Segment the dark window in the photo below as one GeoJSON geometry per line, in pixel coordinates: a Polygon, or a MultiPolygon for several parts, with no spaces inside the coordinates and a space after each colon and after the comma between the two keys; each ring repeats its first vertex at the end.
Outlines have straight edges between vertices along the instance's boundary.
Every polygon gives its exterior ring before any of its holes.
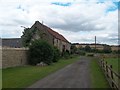
{"type": "Polygon", "coordinates": [[[53,46],[54,44],[54,37],[53,39],[53,46]]]}
{"type": "Polygon", "coordinates": [[[63,48],[63,52],[65,52],[65,45],[63,45],[62,50],[63,48]]]}

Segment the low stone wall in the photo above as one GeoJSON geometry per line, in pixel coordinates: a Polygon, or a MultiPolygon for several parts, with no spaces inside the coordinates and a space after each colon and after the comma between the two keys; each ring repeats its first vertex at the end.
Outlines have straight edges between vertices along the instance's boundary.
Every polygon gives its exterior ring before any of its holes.
{"type": "Polygon", "coordinates": [[[28,49],[22,48],[2,48],[2,68],[6,68],[11,67],[20,66],[27,65],[28,64],[27,60],[28,54],[28,49]]]}

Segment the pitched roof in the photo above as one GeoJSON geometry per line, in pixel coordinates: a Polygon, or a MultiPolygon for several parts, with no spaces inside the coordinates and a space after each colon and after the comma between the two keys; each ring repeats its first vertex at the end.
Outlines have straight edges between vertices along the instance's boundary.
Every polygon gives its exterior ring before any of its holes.
{"type": "Polygon", "coordinates": [[[38,25],[43,25],[46,29],[52,36],[65,42],[68,42],[68,40],[63,36],[57,32],[46,26],[42,24],[38,21],[34,22],[40,24],[38,25]]]}
{"type": "Polygon", "coordinates": [[[21,38],[2,38],[2,47],[11,47],[18,48],[22,47],[22,43],[21,38]]]}

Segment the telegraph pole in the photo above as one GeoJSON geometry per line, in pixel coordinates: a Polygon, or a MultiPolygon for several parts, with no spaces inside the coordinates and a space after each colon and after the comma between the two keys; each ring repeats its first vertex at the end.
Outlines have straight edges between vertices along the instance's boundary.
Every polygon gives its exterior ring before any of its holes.
{"type": "Polygon", "coordinates": [[[96,49],[96,35],[95,37],[95,51],[96,49]]]}

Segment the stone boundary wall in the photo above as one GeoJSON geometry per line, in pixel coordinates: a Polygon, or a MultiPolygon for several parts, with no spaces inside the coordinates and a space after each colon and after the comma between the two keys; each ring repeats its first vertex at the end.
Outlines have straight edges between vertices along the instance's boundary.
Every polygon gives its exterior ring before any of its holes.
{"type": "Polygon", "coordinates": [[[2,68],[6,68],[11,67],[20,66],[27,65],[28,64],[27,60],[28,54],[28,49],[24,48],[2,48],[2,68]]]}

